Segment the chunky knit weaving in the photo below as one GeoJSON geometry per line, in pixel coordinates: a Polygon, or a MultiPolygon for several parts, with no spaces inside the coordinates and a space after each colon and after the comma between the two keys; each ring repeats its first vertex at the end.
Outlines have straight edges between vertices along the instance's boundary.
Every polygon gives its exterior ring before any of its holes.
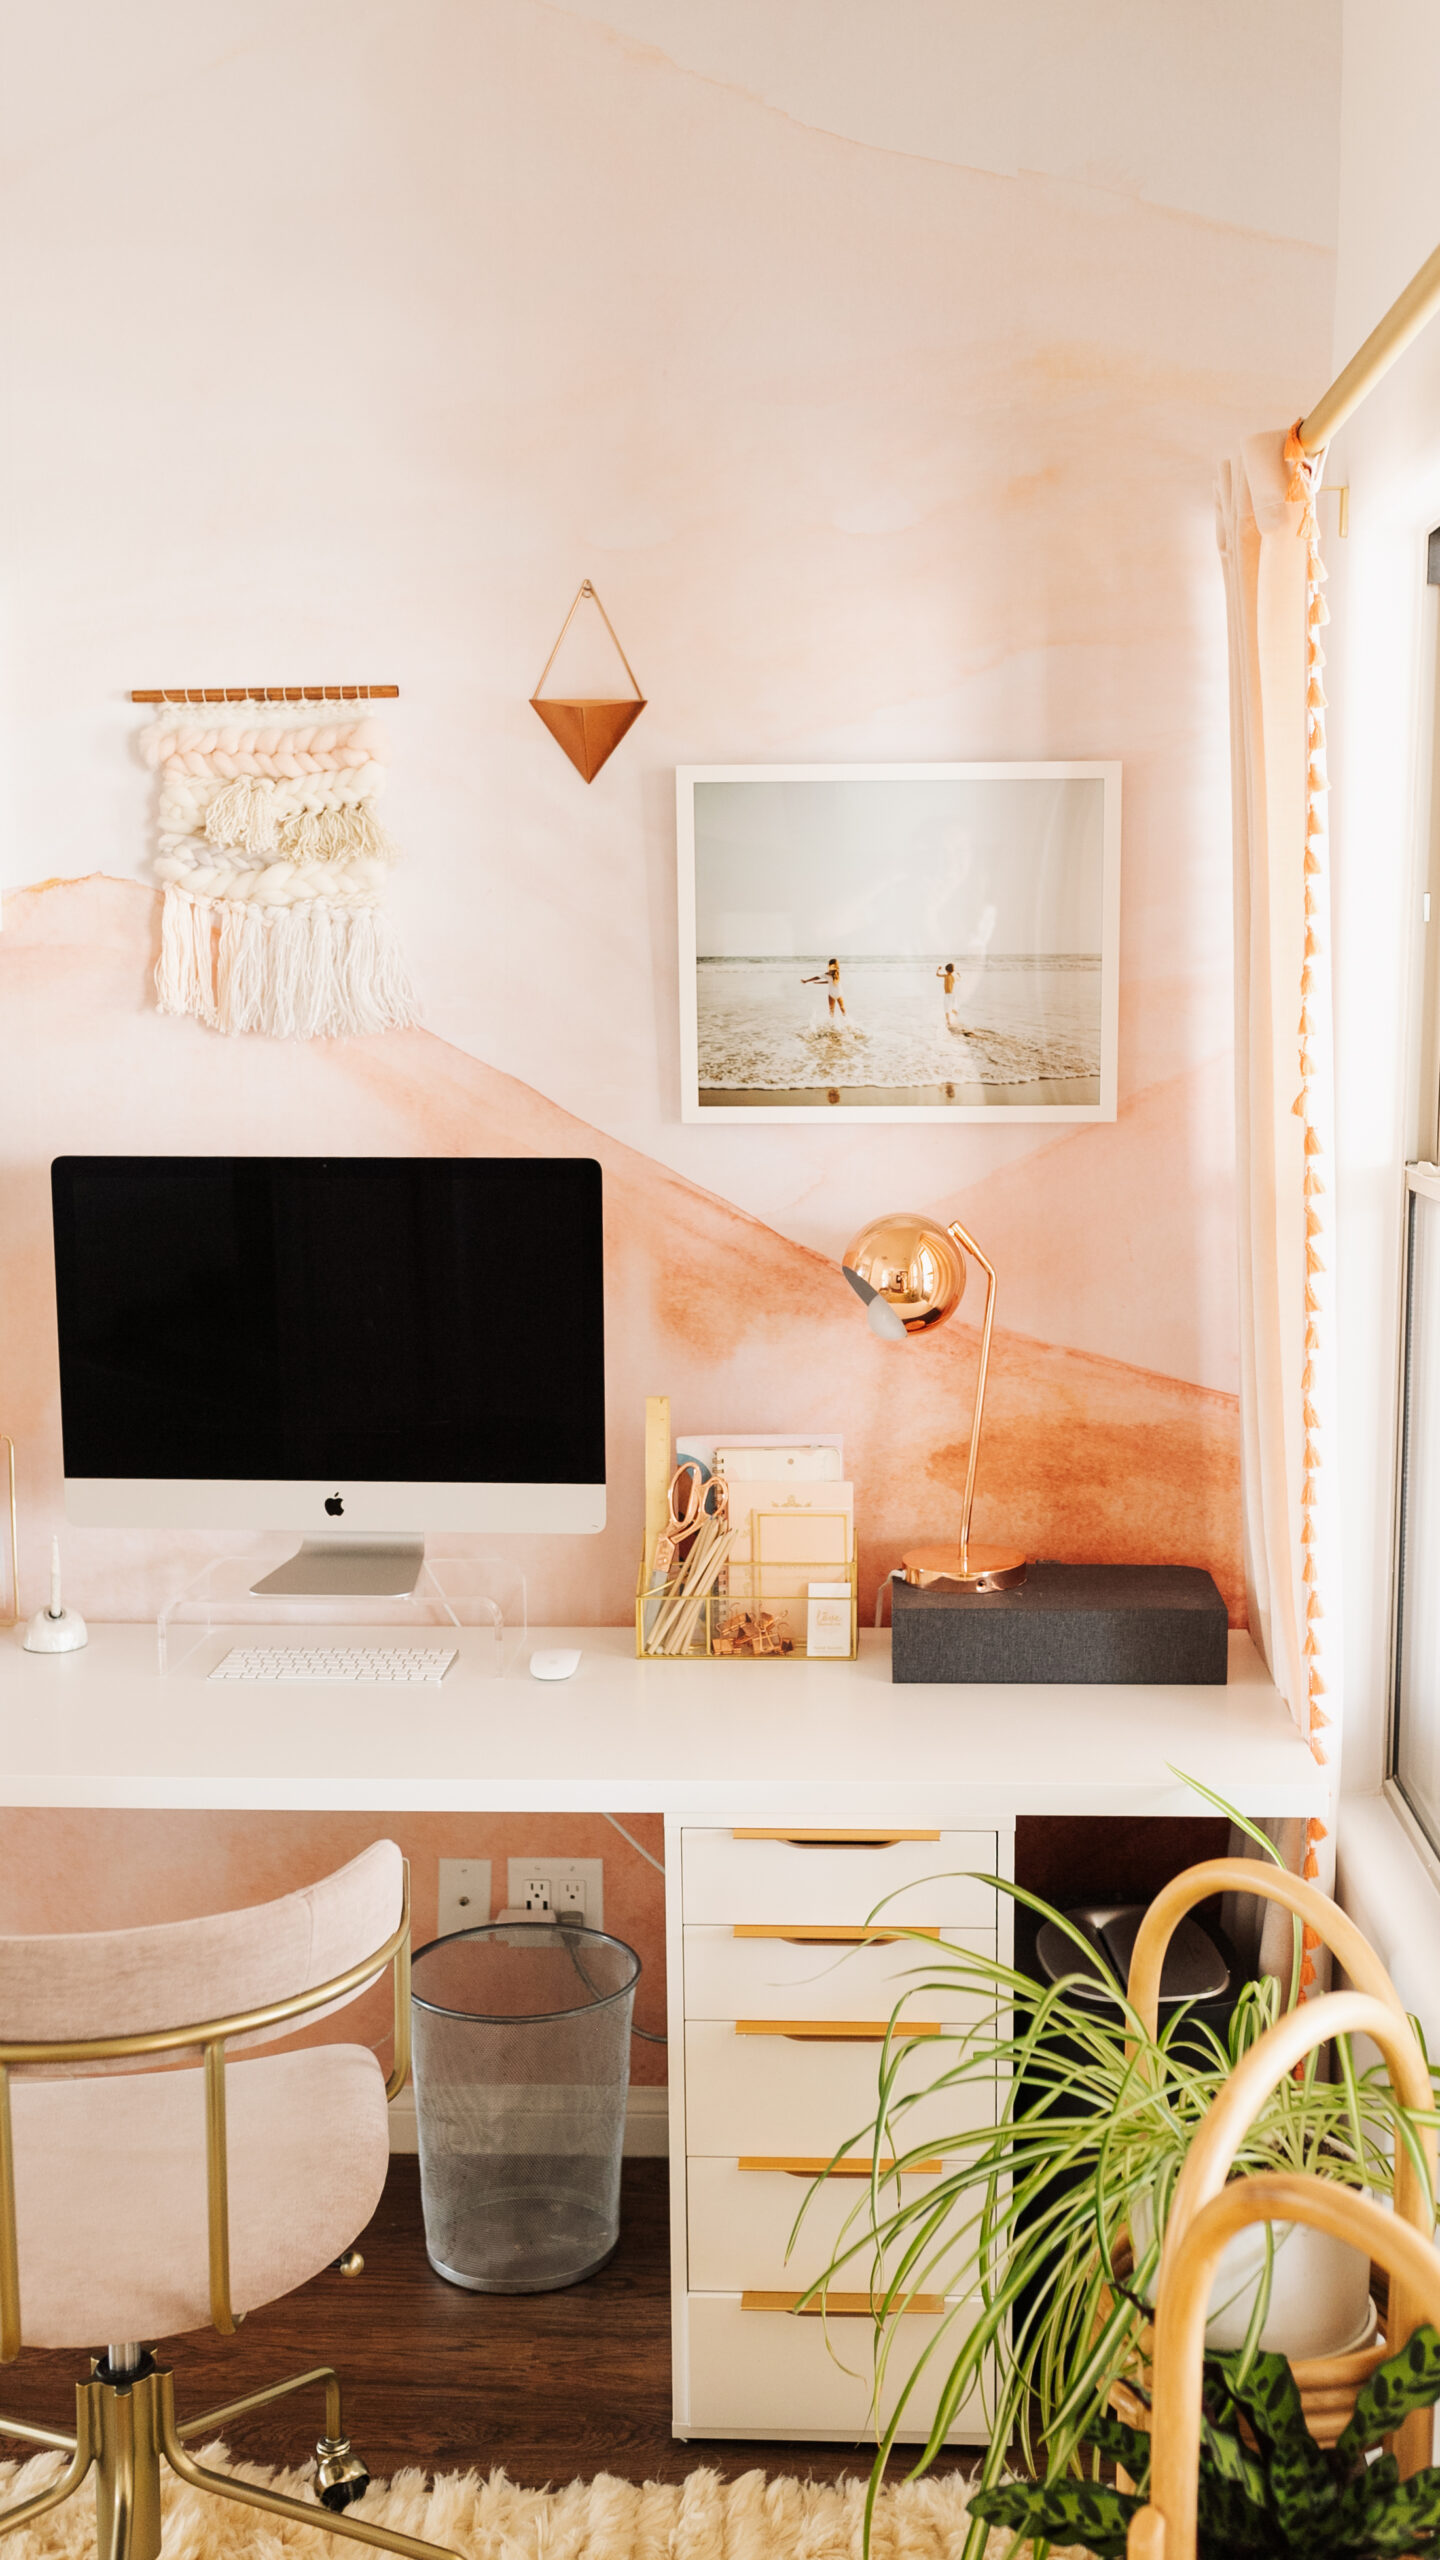
{"type": "Polygon", "coordinates": [[[412,1024],[417,1013],[402,955],[378,901],[396,849],[375,808],[384,780],[385,738],[375,719],[312,703],[272,704],[255,701],[215,708],[167,704],[140,732],[140,751],[159,779],[156,875],[163,885],[162,947],[155,980],[160,1011],[190,1015],[224,1032],[256,1031],[280,1038],[377,1031],[412,1024]]]}

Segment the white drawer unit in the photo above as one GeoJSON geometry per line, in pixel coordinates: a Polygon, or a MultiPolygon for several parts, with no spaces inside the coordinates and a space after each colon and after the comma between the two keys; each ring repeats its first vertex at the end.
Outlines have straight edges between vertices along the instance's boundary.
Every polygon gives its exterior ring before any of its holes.
{"type": "Polygon", "coordinates": [[[995,1870],[997,1842],[994,1832],[946,1830],[829,1830],[687,1827],[683,1833],[682,1899],[685,1922],[860,1923],[884,1904],[883,1919],[993,1931],[996,1926],[996,1891],[982,1878],[995,1870]]]}
{"type": "MultiPolygon", "coordinates": [[[[902,2183],[909,2202],[940,2180],[946,2151],[995,2121],[994,2083],[977,2078],[934,2092],[931,2083],[966,2057],[963,2033],[989,2006],[984,1987],[946,1979],[946,1956],[1009,1954],[996,1885],[999,1844],[995,1831],[918,1824],[891,1828],[673,1824],[667,1853],[671,1977],[672,2219],[675,2301],[675,2430],[682,2435],[859,2440],[872,2428],[873,2258],[869,2240],[827,2297],[825,2318],[792,2306],[835,2256],[848,2214],[861,2207],[853,2239],[869,2228],[867,2187],[881,2057],[891,2016],[900,2053],[894,2095],[916,2092],[916,2104],[888,2125],[882,2153],[916,2154],[923,2164],[902,2183]],[[794,2219],[816,2176],[840,2152],[856,2173],[827,2177],[814,2193],[792,2253],[794,2219]]],[[[890,2404],[920,2350],[939,2334],[951,2286],[966,2283],[960,2241],[928,2274],[922,2304],[900,2317],[890,2352],[890,2404]]],[[[905,2437],[924,2440],[951,2355],[942,2353],[905,2416],[905,2437]]],[[[951,2428],[957,2442],[984,2438],[978,2394],[951,2428]]],[[[951,2334],[958,2354],[971,2315],[956,2297],[951,2334]]]]}
{"type": "MultiPolygon", "coordinates": [[[[677,2433],[699,2435],[860,2440],[872,2431],[873,2325],[868,2316],[813,2318],[747,2302],[743,2294],[692,2294],[682,2307],[677,2338],[677,2433]]],[[[935,2311],[906,2314],[902,2326],[914,2354],[891,2353],[881,2418],[889,2416],[901,2380],[939,2330],[943,2303],[935,2311]]],[[[900,2433],[903,2441],[925,2438],[950,2361],[942,2348],[920,2379],[900,2433]]],[[[963,2405],[950,2432],[952,2440],[982,2442],[989,2435],[978,2391],[963,2405]]],[[[967,2330],[963,2306],[949,2333],[957,2350],[967,2330]]]]}
{"type": "MultiPolygon", "coordinates": [[[[686,2152],[693,2156],[736,2156],[763,2153],[831,2156],[842,2149],[872,2150],[868,2129],[875,2113],[884,2023],[854,2039],[805,2032],[805,2020],[785,2021],[795,2032],[752,2032],[749,2022],[687,2021],[684,2040],[686,2152]]],[[[920,2101],[899,2120],[898,2144],[906,2153],[919,2144],[938,2149],[948,2137],[994,2120],[993,2084],[968,2081],[920,2101]]],[[[911,2033],[896,2077],[895,2094],[924,2085],[944,2068],[945,2038],[911,2033]]]]}
{"type": "Polygon", "coordinates": [[[945,1980],[946,1945],[994,1960],[997,1945],[994,1932],[935,1929],[926,1941],[867,1933],[863,1923],[818,1928],[815,1924],[700,1923],[684,1930],[684,1978],[686,2019],[788,2018],[798,2015],[812,2020],[887,2019],[903,1995],[914,2013],[949,2024],[966,2023],[979,2013],[976,1998],[945,1980]]]}
{"type": "MultiPolygon", "coordinates": [[[[738,2159],[691,2158],[687,2168],[689,2279],[692,2293],[734,2289],[804,2289],[818,2278],[840,2250],[861,2241],[863,2249],[836,2278],[837,2286],[863,2291],[871,2283],[873,2259],[869,2238],[870,2194],[867,2161],[860,2176],[828,2176],[816,2187],[815,2179],[825,2160],[754,2157],[738,2159]]],[[[944,2164],[937,2158],[927,2175],[908,2176],[882,2185],[882,2210],[923,2199],[938,2187],[944,2164]]],[[[926,2287],[944,2292],[951,2272],[942,2258],[925,2276],[926,2287]]]]}

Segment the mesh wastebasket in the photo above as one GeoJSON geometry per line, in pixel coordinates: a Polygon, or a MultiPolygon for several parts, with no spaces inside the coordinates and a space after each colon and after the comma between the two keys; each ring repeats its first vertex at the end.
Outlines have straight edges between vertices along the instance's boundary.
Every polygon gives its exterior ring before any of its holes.
{"type": "Polygon", "coordinates": [[[423,2206],[428,2260],[454,2284],[482,2292],[534,2293],[577,2283],[605,2263],[618,2239],[620,2176],[634,1991],[642,1966],[633,1948],[604,1933],[568,1926],[512,1923],[477,1928],[437,1940],[415,1955],[413,1970],[413,2042],[423,2206]]]}

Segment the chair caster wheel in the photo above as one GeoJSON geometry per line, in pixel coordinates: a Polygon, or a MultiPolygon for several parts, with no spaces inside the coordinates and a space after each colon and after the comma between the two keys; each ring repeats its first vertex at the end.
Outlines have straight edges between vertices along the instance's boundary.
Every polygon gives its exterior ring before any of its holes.
{"type": "Polygon", "coordinates": [[[341,2512],[363,2497],[370,2483],[370,2476],[363,2462],[352,2454],[347,2438],[321,2438],[316,2447],[317,2470],[316,2481],[319,2502],[332,2512],[341,2512]]]}

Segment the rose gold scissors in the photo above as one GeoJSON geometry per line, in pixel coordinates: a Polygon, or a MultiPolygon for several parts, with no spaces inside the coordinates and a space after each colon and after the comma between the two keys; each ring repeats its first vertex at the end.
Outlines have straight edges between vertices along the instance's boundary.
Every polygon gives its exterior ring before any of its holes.
{"type": "Polygon", "coordinates": [[[705,1504],[705,1478],[698,1462],[686,1461],[676,1468],[669,1485],[667,1527],[657,1541],[653,1562],[654,1574],[668,1578],[672,1573],[681,1545],[691,1537],[699,1525],[705,1504]]]}
{"type": "Polygon", "coordinates": [[[691,1542],[707,1516],[723,1529],[728,1522],[728,1487],[721,1477],[707,1477],[697,1461],[686,1461],[676,1468],[669,1487],[667,1528],[657,1541],[653,1562],[654,1575],[670,1578],[681,1548],[691,1542]]]}

